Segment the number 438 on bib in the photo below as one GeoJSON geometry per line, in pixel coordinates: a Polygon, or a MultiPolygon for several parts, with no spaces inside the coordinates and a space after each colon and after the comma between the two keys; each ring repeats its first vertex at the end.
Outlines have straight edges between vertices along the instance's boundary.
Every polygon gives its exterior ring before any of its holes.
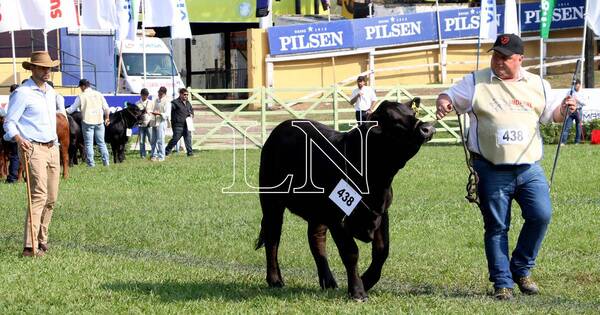
{"type": "Polygon", "coordinates": [[[345,214],[349,216],[361,200],[362,196],[348,184],[345,180],[341,179],[333,190],[330,194],[329,197],[345,214]]]}

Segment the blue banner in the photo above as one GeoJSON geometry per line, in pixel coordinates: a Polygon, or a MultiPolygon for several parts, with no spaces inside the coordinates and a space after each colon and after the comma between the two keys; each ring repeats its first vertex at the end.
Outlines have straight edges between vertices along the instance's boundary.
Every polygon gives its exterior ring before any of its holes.
{"type": "Polygon", "coordinates": [[[330,22],[285,26],[269,28],[268,33],[270,51],[271,55],[303,53],[321,51],[336,50],[355,47],[353,40],[352,21],[337,21],[330,22]]]}
{"type": "Polygon", "coordinates": [[[352,21],[355,47],[366,47],[396,45],[408,43],[413,43],[430,41],[437,38],[438,34],[435,16],[430,12],[374,18],[359,19],[352,21]]]}
{"type": "MultiPolygon", "coordinates": [[[[274,27],[268,29],[269,44],[271,55],[292,54],[365,47],[386,46],[424,42],[434,42],[438,40],[436,11],[410,14],[352,20],[288,26],[274,27]]],[[[477,38],[480,22],[479,12],[481,8],[465,8],[440,11],[441,39],[477,38]]],[[[552,15],[551,30],[583,27],[584,15],[585,0],[558,0],[552,15]]],[[[520,8],[521,32],[539,32],[540,26],[540,3],[523,3],[520,8]]],[[[498,34],[502,34],[504,30],[504,6],[497,6],[498,34]]]]}

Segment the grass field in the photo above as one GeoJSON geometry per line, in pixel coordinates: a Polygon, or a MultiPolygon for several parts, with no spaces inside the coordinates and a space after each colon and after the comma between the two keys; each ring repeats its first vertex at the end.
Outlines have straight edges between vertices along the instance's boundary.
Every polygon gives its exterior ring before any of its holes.
{"type": "MultiPolygon", "coordinates": [[[[279,260],[287,287],[269,290],[264,279],[264,250],[254,251],[253,246],[259,230],[260,210],[257,194],[221,194],[221,188],[231,185],[232,151],[199,152],[193,159],[175,156],[160,164],[140,160],[130,154],[125,164],[89,169],[82,166],[73,168],[71,180],[63,181],[51,228],[49,254],[39,259],[20,259],[26,200],[24,184],[0,185],[0,314],[25,313],[314,313],[499,313],[581,313],[598,314],[600,308],[600,146],[566,146],[562,151],[552,194],[554,216],[534,273],[542,289],[541,296],[528,297],[518,294],[512,302],[496,302],[491,298],[482,243],[482,221],[477,209],[463,199],[466,176],[461,147],[457,146],[426,146],[394,180],[395,198],[391,210],[391,251],[380,282],[370,292],[369,302],[360,304],[347,300],[345,272],[332,240],[328,244],[332,267],[341,289],[321,292],[306,239],[306,224],[294,215],[286,214],[279,260]]],[[[248,151],[249,176],[256,185],[259,151],[248,151]]],[[[522,223],[519,209],[515,207],[510,235],[512,246],[522,223]]],[[[369,263],[370,245],[361,243],[361,270],[369,263]]],[[[547,145],[544,166],[549,174],[555,147],[547,145]]]]}

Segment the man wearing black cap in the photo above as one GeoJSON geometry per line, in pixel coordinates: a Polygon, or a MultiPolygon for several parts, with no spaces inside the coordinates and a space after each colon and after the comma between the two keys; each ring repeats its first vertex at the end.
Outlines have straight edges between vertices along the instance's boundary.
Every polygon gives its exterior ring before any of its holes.
{"type": "Polygon", "coordinates": [[[458,83],[437,97],[437,118],[441,119],[454,109],[460,114],[469,114],[470,122],[467,143],[475,170],[480,179],[477,187],[484,224],[484,242],[490,281],[494,283],[494,298],[501,300],[512,299],[515,281],[523,294],[537,294],[540,290],[531,277],[531,272],[551,217],[552,209],[547,180],[539,162],[542,157],[542,142],[538,123],[562,122],[569,111],[574,111],[576,107],[575,99],[568,97],[561,99],[551,99],[551,86],[539,76],[525,71],[522,67],[524,49],[522,39],[512,33],[498,36],[490,51],[493,51],[490,67],[467,75],[458,83]],[[508,231],[510,227],[511,205],[513,198],[520,205],[524,222],[514,251],[509,256],[508,231]]]}
{"type": "Polygon", "coordinates": [[[67,113],[71,114],[80,108],[82,115],[82,128],[86,153],[87,166],[91,167],[95,166],[93,145],[95,140],[101,153],[101,158],[104,166],[109,166],[109,154],[104,140],[105,136],[105,124],[109,125],[109,107],[104,96],[100,93],[92,89],[90,82],[86,79],[79,80],[79,87],[82,92],[75,100],[73,104],[67,109],[67,113]]]}

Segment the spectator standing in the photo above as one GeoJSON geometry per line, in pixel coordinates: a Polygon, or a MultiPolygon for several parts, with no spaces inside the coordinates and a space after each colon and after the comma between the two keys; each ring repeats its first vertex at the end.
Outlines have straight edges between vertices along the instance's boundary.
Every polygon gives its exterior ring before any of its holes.
{"type": "MultiPolygon", "coordinates": [[[[8,172],[6,180],[6,183],[16,183],[18,179],[18,171],[20,163],[19,158],[18,150],[18,146],[16,142],[12,141],[6,141],[7,145],[9,162],[8,163],[8,172]]],[[[9,90],[11,94],[20,86],[16,84],[11,85],[9,90]]],[[[4,117],[6,113],[0,115],[4,117]]]]}
{"type": "Polygon", "coordinates": [[[30,209],[24,225],[24,245],[23,256],[44,255],[48,249],[48,231],[58,193],[60,168],[58,142],[56,130],[56,97],[54,89],[48,83],[51,69],[59,65],[60,61],[53,61],[46,51],[32,52],[30,60],[23,62],[22,67],[32,72],[31,77],[10,96],[6,119],[3,126],[6,132],[4,139],[17,142],[22,164],[28,162],[29,176],[29,189],[31,198],[30,209]]]}
{"type": "Polygon", "coordinates": [[[573,122],[575,122],[575,129],[576,133],[574,141],[575,145],[581,143],[582,137],[582,108],[586,105],[587,101],[585,96],[581,90],[581,81],[578,79],[576,79],[575,84],[575,91],[574,96],[577,102],[577,110],[569,115],[565,123],[564,129],[561,136],[561,145],[565,145],[567,141],[573,122]]]}
{"type": "Polygon", "coordinates": [[[191,137],[191,132],[188,126],[192,121],[194,113],[190,102],[188,101],[189,93],[184,87],[179,90],[179,97],[171,102],[171,123],[173,131],[173,136],[170,140],[165,150],[165,156],[168,156],[173,148],[182,136],[184,139],[187,154],[187,156],[193,156],[191,137]]]}
{"type": "Polygon", "coordinates": [[[167,90],[164,86],[159,88],[157,99],[153,102],[152,114],[153,116],[150,122],[150,125],[152,129],[151,146],[152,147],[151,154],[151,161],[163,161],[165,157],[165,133],[171,109],[171,104],[166,96],[167,90]]]}
{"type": "Polygon", "coordinates": [[[363,76],[359,76],[357,79],[357,88],[353,90],[351,97],[350,103],[355,106],[356,115],[356,119],[359,124],[361,124],[368,119],[368,115],[375,109],[375,105],[377,100],[374,90],[370,87],[366,85],[366,78],[363,76]]]}
{"type": "Polygon", "coordinates": [[[513,288],[515,281],[523,295],[539,294],[539,288],[532,278],[531,273],[551,218],[552,210],[548,183],[540,163],[543,151],[539,123],[561,122],[565,119],[567,109],[575,110],[575,99],[568,97],[564,99],[549,99],[550,84],[537,75],[525,71],[522,67],[524,48],[520,37],[512,33],[498,36],[492,48],[493,52],[490,67],[467,75],[458,83],[437,97],[437,118],[441,119],[454,108],[461,114],[468,113],[470,118],[467,146],[479,179],[477,186],[484,225],[484,245],[488,264],[489,280],[494,284],[494,297],[499,300],[513,299],[513,288]],[[519,203],[524,221],[514,251],[509,255],[508,232],[510,228],[511,206],[513,199],[519,203]]]}
{"type": "Polygon", "coordinates": [[[147,155],[146,147],[146,143],[150,144],[152,136],[151,135],[151,129],[149,125],[153,115],[151,114],[152,110],[153,104],[149,99],[149,92],[146,88],[142,88],[140,95],[140,100],[135,104],[142,112],[142,118],[138,128],[138,132],[140,148],[140,158],[145,159],[147,155]]]}
{"type": "Polygon", "coordinates": [[[106,100],[102,94],[92,89],[90,82],[86,79],[80,79],[79,86],[82,92],[75,100],[74,104],[67,109],[67,113],[71,114],[79,109],[82,115],[82,128],[85,143],[87,164],[90,168],[95,166],[94,155],[94,139],[101,153],[101,158],[104,166],[109,166],[109,156],[105,141],[105,124],[109,125],[109,108],[106,100]]]}

